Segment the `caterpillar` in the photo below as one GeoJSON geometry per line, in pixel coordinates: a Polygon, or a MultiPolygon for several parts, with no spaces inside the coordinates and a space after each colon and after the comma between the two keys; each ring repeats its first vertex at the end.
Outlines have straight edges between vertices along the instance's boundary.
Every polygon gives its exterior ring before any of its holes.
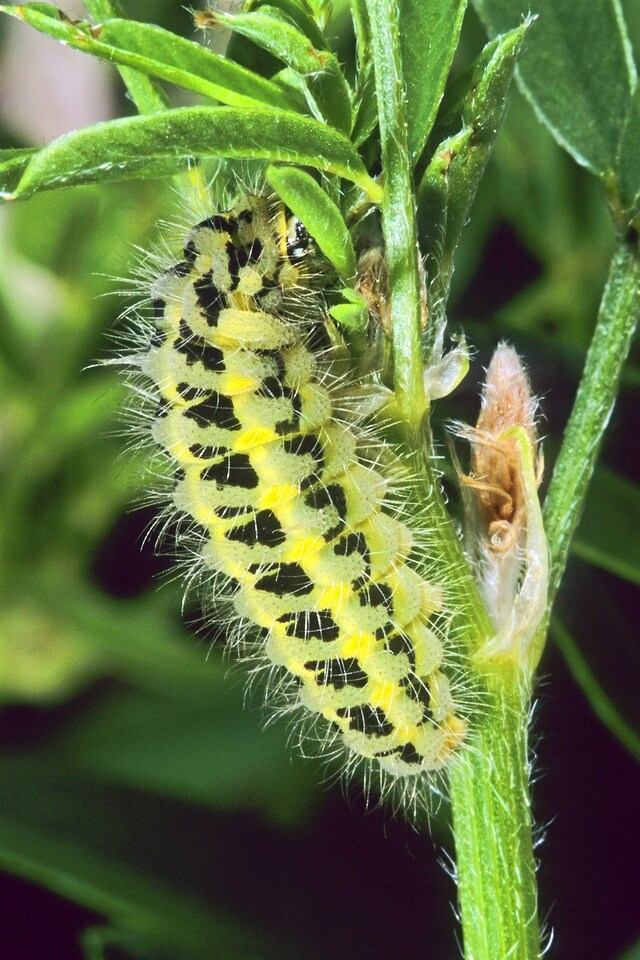
{"type": "Polygon", "coordinates": [[[168,460],[173,477],[172,508],[195,530],[195,552],[209,592],[228,582],[235,638],[253,637],[252,648],[278,680],[290,708],[301,707],[322,740],[344,752],[348,767],[362,763],[395,781],[441,768],[464,738],[465,725],[454,702],[441,633],[432,624],[443,605],[442,589],[416,572],[410,531],[391,504],[387,463],[393,459],[383,439],[373,460],[366,430],[341,415],[340,347],[330,329],[321,291],[314,290],[311,263],[314,241],[281,201],[264,193],[245,193],[224,211],[208,216],[186,232],[179,260],[153,278],[148,294],[153,310],[152,330],[135,362],[158,406],[151,418],[151,436],[168,460]]]}

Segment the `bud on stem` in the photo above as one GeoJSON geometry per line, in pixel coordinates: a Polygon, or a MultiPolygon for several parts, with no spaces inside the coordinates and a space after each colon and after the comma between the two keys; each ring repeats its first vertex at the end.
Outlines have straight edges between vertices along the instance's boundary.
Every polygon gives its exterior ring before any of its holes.
{"type": "Polygon", "coordinates": [[[460,482],[473,493],[467,504],[467,533],[480,590],[497,633],[478,652],[481,659],[514,661],[533,670],[541,651],[531,649],[531,642],[546,608],[548,581],[548,553],[537,490],[542,474],[542,457],[539,452],[535,416],[537,408],[526,373],[515,351],[504,343],[497,347],[489,367],[483,389],[480,414],[476,427],[463,427],[457,432],[472,444],[471,475],[460,474],[460,482]]]}

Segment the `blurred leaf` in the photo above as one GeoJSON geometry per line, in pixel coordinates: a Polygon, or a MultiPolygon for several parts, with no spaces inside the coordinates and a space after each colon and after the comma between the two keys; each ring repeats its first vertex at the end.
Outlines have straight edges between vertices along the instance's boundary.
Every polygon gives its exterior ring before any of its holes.
{"type": "Polygon", "coordinates": [[[624,208],[631,211],[633,215],[637,215],[640,202],[640,82],[636,88],[629,107],[621,139],[619,161],[619,185],[621,200],[624,208]]]}
{"type": "Polygon", "coordinates": [[[614,243],[614,225],[602,198],[602,184],[558,146],[544,125],[535,122],[534,110],[513,85],[511,104],[474,202],[472,215],[463,232],[456,255],[450,302],[454,304],[480,262],[497,257],[505,272],[497,284],[489,277],[486,261],[476,279],[474,302],[464,301],[466,310],[483,312],[499,306],[500,336],[521,336],[525,331],[554,349],[562,342],[576,358],[576,376],[578,361],[575,351],[587,351],[608,271],[614,243]],[[506,243],[494,246],[498,235],[504,240],[505,224],[509,224],[506,243]],[[487,249],[487,239],[497,227],[500,232],[487,249]],[[524,249],[513,248],[513,235],[517,238],[524,249]],[[518,257],[518,270],[513,270],[511,257],[518,257]],[[521,264],[531,280],[519,275],[521,264]]]}
{"type": "Polygon", "coordinates": [[[612,729],[617,723],[617,716],[623,719],[619,729],[631,731],[633,736],[626,738],[625,744],[635,756],[637,739],[640,735],[640,702],[637,692],[640,687],[640,651],[637,638],[637,612],[634,604],[636,587],[632,588],[615,577],[593,567],[574,556],[570,562],[567,575],[567,589],[559,593],[556,603],[556,619],[564,631],[560,637],[559,646],[562,651],[567,651],[567,660],[575,663],[577,681],[585,687],[585,693],[598,704],[596,711],[612,729]]]}
{"type": "MultiPolygon", "coordinates": [[[[202,895],[188,890],[188,878],[179,879],[170,864],[183,860],[187,851],[173,848],[181,833],[177,822],[170,832],[145,836],[140,817],[154,814],[136,797],[110,791],[101,782],[81,778],[61,765],[33,764],[29,755],[0,755],[2,782],[13,786],[0,792],[0,867],[110,918],[115,925],[153,945],[161,956],[208,960],[255,960],[260,957],[278,957],[281,950],[290,956],[285,943],[276,949],[264,936],[203,900],[202,895]],[[159,870],[158,857],[164,857],[165,870],[159,870]]],[[[215,883],[216,865],[213,859],[210,865],[212,887],[215,883]]]]}
{"type": "Polygon", "coordinates": [[[638,5],[637,0],[622,0],[621,4],[631,44],[632,50],[635,55],[636,64],[640,63],[640,5],[638,5]]]}
{"type": "Polygon", "coordinates": [[[19,602],[2,602],[2,616],[0,620],[0,706],[17,703],[52,704],[62,701],[100,674],[104,661],[91,647],[84,636],[56,618],[54,614],[41,605],[31,603],[27,605],[19,602]]]}
{"type": "MultiPolygon", "coordinates": [[[[3,478],[1,492],[4,508],[0,530],[0,560],[6,565],[0,584],[3,594],[23,576],[25,567],[37,571],[41,565],[57,564],[70,578],[85,569],[94,553],[96,539],[105,535],[117,516],[131,499],[140,493],[140,478],[117,467],[118,444],[104,443],[104,450],[93,451],[90,446],[105,428],[103,421],[96,431],[71,435],[65,449],[58,451],[41,436],[34,440],[32,449],[25,443],[17,448],[22,455],[13,457],[15,467],[3,478]]],[[[16,439],[25,441],[41,433],[46,439],[46,419],[29,421],[30,430],[16,439]]]]}
{"type": "Polygon", "coordinates": [[[401,0],[399,14],[402,68],[406,89],[406,110],[409,151],[415,162],[421,154],[433,124],[444,90],[445,84],[457,45],[467,0],[401,0]]]}
{"type": "Polygon", "coordinates": [[[374,200],[380,199],[382,190],[368,175],[361,160],[350,143],[344,136],[313,119],[290,112],[265,110],[248,111],[227,107],[190,107],[144,116],[116,120],[68,134],[37,153],[28,166],[11,198],[26,197],[40,190],[86,183],[151,177],[182,169],[192,157],[228,157],[279,160],[313,166],[354,181],[374,200]]]}
{"type": "Polygon", "coordinates": [[[113,63],[130,67],[235,107],[250,107],[265,106],[284,109],[304,109],[304,103],[284,89],[223,57],[197,44],[154,25],[121,19],[111,19],[94,27],[86,21],[72,21],[62,18],[56,6],[38,3],[0,8],[1,12],[8,13],[67,45],[113,63]]]}
{"type": "Polygon", "coordinates": [[[640,960],[640,941],[639,941],[623,954],[618,960],[640,960]]]}
{"type": "Polygon", "coordinates": [[[203,660],[199,667],[208,680],[205,698],[195,687],[192,701],[134,692],[111,698],[87,713],[78,727],[65,732],[52,748],[56,754],[87,774],[121,785],[216,809],[258,809],[281,823],[299,820],[313,797],[308,765],[298,757],[293,764],[283,728],[261,730],[261,718],[254,701],[252,710],[243,705],[244,686],[203,660]]]}
{"type": "Polygon", "coordinates": [[[615,170],[618,144],[636,74],[617,0],[479,0],[474,0],[477,9],[491,35],[514,28],[529,14],[539,15],[523,53],[518,73],[523,90],[533,104],[540,120],[545,123],[558,142],[571,153],[575,160],[600,176],[615,170]]]}
{"type": "Polygon", "coordinates": [[[600,465],[595,470],[586,499],[585,510],[573,542],[572,551],[583,559],[594,565],[640,585],[640,487],[600,465]]]}
{"type": "Polygon", "coordinates": [[[552,635],[574,679],[587,698],[594,712],[602,722],[628,751],[640,762],[640,731],[633,729],[627,722],[604,690],[579,647],[565,626],[556,617],[552,622],[551,629],[552,635]]]}
{"type": "Polygon", "coordinates": [[[323,253],[345,281],[352,280],[356,271],[356,259],[350,235],[340,211],[320,185],[308,173],[293,167],[282,167],[270,166],[267,170],[266,177],[267,181],[292,211],[303,223],[323,253]]]}
{"type": "Polygon", "coordinates": [[[207,646],[199,645],[158,608],[157,600],[118,602],[76,583],[68,586],[63,595],[60,582],[49,576],[32,585],[31,607],[36,606],[34,597],[62,629],[82,639],[84,652],[106,674],[127,683],[126,691],[91,706],[77,723],[54,734],[44,749],[53,757],[63,757],[75,768],[120,784],[216,808],[259,809],[281,824],[300,820],[318,789],[307,763],[299,758],[292,764],[284,722],[263,728],[262,690],[250,699],[246,697],[245,666],[222,664],[218,650],[207,656],[207,646]]]}
{"type": "Polygon", "coordinates": [[[84,954],[84,960],[110,960],[107,950],[111,948],[116,948],[127,956],[134,957],[138,960],[158,960],[157,952],[158,944],[152,944],[135,933],[110,925],[89,927],[83,931],[81,940],[84,954]]]}
{"type": "Polygon", "coordinates": [[[317,113],[338,130],[346,134],[350,133],[352,122],[350,91],[336,57],[325,49],[318,50],[310,44],[309,39],[302,33],[277,9],[264,5],[256,12],[232,14],[219,10],[198,15],[197,21],[200,25],[221,24],[263,48],[303,77],[312,99],[317,106],[317,113]]]}
{"type": "Polygon", "coordinates": [[[18,183],[21,175],[31,159],[37,151],[35,148],[11,149],[0,150],[0,194],[10,192],[18,183]]]}

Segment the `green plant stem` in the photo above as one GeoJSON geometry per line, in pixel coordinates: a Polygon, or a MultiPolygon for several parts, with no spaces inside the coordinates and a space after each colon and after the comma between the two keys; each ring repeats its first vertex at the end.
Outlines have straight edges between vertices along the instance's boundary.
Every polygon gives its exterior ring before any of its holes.
{"type": "Polygon", "coordinates": [[[421,337],[421,285],[415,214],[415,201],[408,145],[398,21],[398,5],[396,0],[367,0],[377,95],[384,185],[384,193],[381,203],[381,216],[389,278],[390,317],[393,334],[394,374],[397,401],[401,417],[410,424],[417,425],[422,417],[426,404],[423,376],[421,337]]]}
{"type": "MultiPolygon", "coordinates": [[[[460,752],[449,770],[466,960],[537,960],[540,954],[536,901],[537,896],[532,843],[526,736],[530,692],[510,667],[496,669],[490,676],[477,675],[483,690],[483,707],[471,721],[473,733],[469,749],[460,752]]],[[[427,405],[423,383],[421,332],[421,282],[416,238],[415,201],[407,143],[397,5],[393,0],[367,0],[377,93],[384,182],[381,215],[389,277],[396,397],[407,440],[427,492],[429,524],[433,529],[435,574],[446,584],[450,606],[459,611],[451,628],[468,654],[467,670],[472,671],[471,657],[493,631],[442,498],[430,455],[431,439],[418,430],[427,405]]]]}
{"type": "Polygon", "coordinates": [[[456,853],[459,904],[463,930],[464,956],[469,960],[535,960],[541,955],[530,805],[527,730],[529,695],[528,685],[515,675],[508,681],[501,678],[487,684],[487,702],[469,750],[462,751],[450,762],[449,779],[456,853]]]}
{"type": "Polygon", "coordinates": [[[492,629],[457,535],[444,505],[437,476],[433,466],[431,437],[423,428],[427,400],[423,380],[421,313],[421,286],[412,167],[407,143],[404,93],[398,24],[398,6],[396,0],[367,0],[376,83],[384,183],[384,193],[381,204],[382,223],[389,276],[389,295],[393,343],[395,394],[400,415],[404,422],[404,438],[426,491],[430,525],[433,529],[438,552],[431,558],[433,573],[446,584],[450,605],[461,613],[464,623],[456,624],[456,632],[467,649],[474,649],[490,636],[492,629]]]}
{"type": "Polygon", "coordinates": [[[429,557],[429,571],[436,580],[446,584],[448,606],[452,610],[451,627],[451,640],[459,642],[462,655],[471,656],[485,644],[494,635],[495,631],[466,558],[461,541],[451,521],[442,495],[434,457],[430,454],[433,444],[425,429],[421,442],[416,444],[418,451],[416,458],[415,470],[424,480],[425,487],[429,492],[426,502],[429,525],[433,532],[433,538],[437,543],[437,553],[429,557]]]}
{"type": "Polygon", "coordinates": [[[438,576],[447,583],[450,603],[464,615],[464,643],[472,650],[490,635],[491,626],[459,541],[444,504],[430,454],[432,447],[430,436],[421,429],[427,404],[423,380],[421,313],[421,283],[411,159],[408,148],[398,20],[397,0],[367,0],[377,94],[384,184],[384,193],[381,203],[382,223],[389,276],[389,295],[393,341],[395,391],[398,408],[405,425],[404,436],[428,495],[429,523],[435,527],[438,550],[433,562],[438,576]]]}
{"type": "Polygon", "coordinates": [[[595,329],[581,381],[545,501],[543,513],[551,560],[549,592],[549,611],[557,592],[567,561],[571,540],[578,524],[588,486],[617,395],[622,369],[627,357],[640,311],[640,255],[635,232],[632,238],[620,237],[614,254],[595,329]]]}

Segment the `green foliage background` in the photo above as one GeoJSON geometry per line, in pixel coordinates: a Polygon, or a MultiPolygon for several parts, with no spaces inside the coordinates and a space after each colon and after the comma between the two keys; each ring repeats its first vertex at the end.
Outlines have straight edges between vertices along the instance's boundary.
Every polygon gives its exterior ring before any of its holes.
{"type": "MultiPolygon", "coordinates": [[[[149,248],[159,218],[171,215],[176,203],[170,184],[159,180],[50,192],[0,210],[0,866],[8,873],[1,889],[17,903],[0,924],[10,948],[6,956],[252,958],[283,957],[456,957],[447,904],[455,890],[437,866],[430,844],[380,811],[366,816],[356,787],[345,805],[339,787],[325,788],[319,763],[290,753],[284,724],[263,727],[258,695],[244,704],[243,676],[225,661],[210,632],[199,633],[196,597],[181,616],[181,584],[154,578],[166,565],[141,538],[151,512],[130,513],[132,503],[144,496],[140,458],[122,453],[119,418],[125,395],[115,372],[90,365],[110,354],[109,340],[121,306],[112,277],[129,274],[134,244],[149,248]],[[32,911],[42,918],[48,940],[40,942],[30,925],[32,911]]],[[[640,745],[640,661],[636,625],[640,561],[640,467],[637,436],[640,355],[635,347],[581,524],[553,630],[557,645],[546,652],[539,686],[536,820],[543,826],[557,815],[542,851],[541,897],[558,940],[551,957],[615,960],[640,932],[633,888],[637,888],[640,836],[637,821],[640,745]]],[[[534,387],[543,397],[545,453],[552,463],[581,372],[611,256],[613,233],[597,183],[554,143],[516,91],[457,255],[450,309],[451,328],[462,330],[478,352],[468,380],[438,409],[438,419],[475,419],[477,382],[497,340],[509,338],[527,360],[534,387]]],[[[467,14],[456,70],[476,56],[486,38],[473,12],[467,14]]],[[[191,37],[189,17],[172,3],[156,4],[152,18],[191,37]]],[[[343,9],[334,22],[342,62],[353,57],[343,9]]],[[[435,845],[450,848],[446,805],[435,814],[435,845]]],[[[636,53],[640,50],[640,14],[630,0],[626,10],[636,53]]],[[[0,131],[1,147],[30,147],[0,131]]],[[[142,2],[129,13],[149,18],[142,2]]]]}

